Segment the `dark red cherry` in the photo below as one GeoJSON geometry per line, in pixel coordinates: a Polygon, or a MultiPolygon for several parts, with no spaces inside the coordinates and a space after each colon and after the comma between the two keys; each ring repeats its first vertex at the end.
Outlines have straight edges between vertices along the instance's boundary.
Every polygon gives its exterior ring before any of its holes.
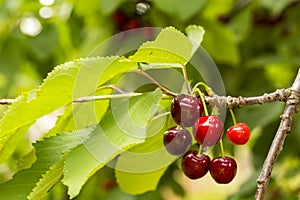
{"type": "Polygon", "coordinates": [[[195,122],[193,126],[193,133],[195,140],[204,146],[214,146],[220,139],[222,135],[223,131],[223,124],[220,118],[216,116],[212,115],[208,116],[202,116],[198,118],[195,122]]]}
{"type": "Polygon", "coordinates": [[[171,114],[173,118],[176,123],[183,127],[189,127],[193,125],[195,120],[202,115],[204,109],[201,100],[195,97],[188,95],[184,94],[180,94],[176,96],[175,96],[171,104],[171,114]]]}
{"type": "Polygon", "coordinates": [[[116,11],[113,15],[113,19],[117,26],[120,27],[124,26],[127,22],[129,20],[127,16],[126,16],[124,12],[120,11],[116,11]]]}
{"type": "Polygon", "coordinates": [[[238,145],[242,145],[247,143],[250,137],[250,128],[246,125],[248,124],[242,123],[237,123],[237,124],[228,128],[226,134],[229,140],[234,144],[238,145]]]}
{"type": "Polygon", "coordinates": [[[175,155],[180,155],[186,152],[189,147],[190,146],[192,141],[192,137],[189,131],[183,128],[181,128],[177,129],[176,127],[172,127],[165,131],[163,141],[166,149],[170,154],[175,155]]]}
{"type": "Polygon", "coordinates": [[[130,19],[124,26],[123,28],[124,30],[128,30],[132,29],[139,28],[142,26],[140,22],[138,20],[134,19],[130,19]]]}
{"type": "Polygon", "coordinates": [[[236,174],[237,168],[237,164],[235,160],[233,158],[229,157],[220,157],[218,158],[214,158],[211,162],[209,167],[209,171],[212,177],[217,183],[222,184],[226,184],[231,182],[235,176],[236,174]]]}
{"type": "Polygon", "coordinates": [[[191,151],[186,152],[182,159],[182,171],[183,171],[185,175],[191,179],[197,179],[202,177],[208,172],[210,163],[210,159],[208,155],[202,154],[199,157],[198,155],[198,151],[193,150],[191,151]]]}

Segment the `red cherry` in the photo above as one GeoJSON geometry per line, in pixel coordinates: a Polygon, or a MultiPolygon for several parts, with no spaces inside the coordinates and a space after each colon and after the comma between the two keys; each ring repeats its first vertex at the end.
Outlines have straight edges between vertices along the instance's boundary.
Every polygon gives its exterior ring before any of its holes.
{"type": "Polygon", "coordinates": [[[209,167],[209,171],[212,177],[217,183],[222,184],[226,184],[232,181],[236,174],[237,169],[237,165],[236,161],[232,158],[228,157],[221,157],[217,158],[214,158],[211,162],[209,167]]]}
{"type": "Polygon", "coordinates": [[[223,131],[223,124],[220,118],[216,116],[212,115],[208,116],[203,116],[198,118],[195,122],[193,128],[193,134],[196,141],[204,146],[214,146],[220,139],[222,135],[223,131]]]}
{"type": "Polygon", "coordinates": [[[163,141],[166,149],[170,154],[175,155],[180,155],[186,152],[190,145],[191,145],[192,139],[191,135],[189,131],[183,128],[181,128],[177,129],[176,126],[168,129],[164,134],[164,136],[163,141]]]}
{"type": "Polygon", "coordinates": [[[142,26],[140,22],[136,19],[130,19],[123,27],[124,30],[127,30],[139,28],[142,26]]]}
{"type": "Polygon", "coordinates": [[[192,126],[194,122],[197,118],[201,116],[204,110],[201,100],[195,97],[184,94],[180,94],[176,96],[175,96],[171,104],[171,114],[173,118],[176,123],[183,127],[188,127],[192,126]]]}
{"type": "Polygon", "coordinates": [[[226,134],[228,138],[233,144],[240,145],[246,144],[250,137],[250,128],[244,123],[237,123],[237,124],[228,128],[226,134]]]}
{"type": "Polygon", "coordinates": [[[117,26],[120,27],[124,26],[129,19],[128,18],[125,14],[124,12],[120,11],[116,11],[113,15],[113,19],[117,26]]]}
{"type": "Polygon", "coordinates": [[[182,170],[186,176],[190,178],[191,179],[197,179],[202,177],[207,173],[209,169],[210,159],[208,155],[203,154],[199,156],[198,155],[197,156],[198,152],[194,150],[186,152],[182,159],[182,170]]]}

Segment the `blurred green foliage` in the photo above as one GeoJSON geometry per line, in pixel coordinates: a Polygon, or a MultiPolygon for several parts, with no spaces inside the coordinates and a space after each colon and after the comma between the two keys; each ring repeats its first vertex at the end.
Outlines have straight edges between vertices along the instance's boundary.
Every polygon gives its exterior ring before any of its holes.
{"type": "MultiPolygon", "coordinates": [[[[76,58],[87,56],[97,44],[115,33],[132,28],[147,26],[167,27],[171,25],[181,30],[191,24],[202,25],[206,31],[203,42],[203,46],[216,63],[221,73],[228,95],[239,96],[251,96],[273,91],[278,88],[287,88],[291,85],[299,67],[300,57],[300,3],[296,0],[277,1],[271,0],[225,0],[221,1],[213,0],[140,0],[87,0],[83,1],[69,0],[43,1],[31,0],[0,0],[0,98],[12,98],[39,85],[48,72],[52,70],[54,66],[76,58]]],[[[266,105],[260,105],[236,110],[238,120],[248,123],[253,132],[251,144],[245,147],[251,152],[251,162],[246,163],[252,168],[250,179],[240,184],[240,189],[229,197],[229,199],[252,199],[255,191],[255,180],[257,176],[277,128],[280,114],[283,108],[283,103],[266,105]]],[[[300,149],[300,118],[296,116],[292,132],[288,137],[285,146],[274,171],[266,199],[296,199],[300,192],[300,169],[299,165],[300,149]]],[[[135,197],[125,194],[115,187],[113,174],[106,168],[91,179],[82,192],[76,199],[90,199],[94,198],[109,199],[158,199],[162,198],[159,190],[135,197]],[[106,180],[112,187],[106,188],[106,180]]],[[[178,173],[178,168],[175,162],[162,178],[159,189],[169,186],[177,195],[185,196],[185,192],[171,174],[178,173]]],[[[8,166],[16,171],[22,168],[16,164],[29,147],[25,141],[16,152],[8,166]]],[[[48,199],[53,199],[58,196],[62,199],[67,199],[64,186],[58,184],[50,193],[48,199]]],[[[226,149],[231,149],[233,154],[237,151],[228,141],[224,141],[226,149]]],[[[0,180],[6,180],[12,174],[2,173],[0,180]]],[[[8,107],[0,106],[0,117],[8,107]]],[[[6,172],[7,165],[0,166],[0,172],[6,172]]],[[[230,125],[231,121],[227,120],[226,125],[230,125]]],[[[27,159],[32,161],[32,156],[27,159]]]]}

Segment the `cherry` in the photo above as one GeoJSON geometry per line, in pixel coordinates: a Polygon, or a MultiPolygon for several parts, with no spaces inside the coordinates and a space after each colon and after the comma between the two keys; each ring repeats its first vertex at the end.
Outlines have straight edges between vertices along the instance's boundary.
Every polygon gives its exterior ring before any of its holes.
{"type": "Polygon", "coordinates": [[[168,129],[164,134],[163,141],[166,149],[170,154],[175,155],[180,155],[186,152],[190,145],[191,145],[192,139],[191,135],[189,131],[183,128],[181,128],[177,129],[176,126],[168,129]]]}
{"type": "Polygon", "coordinates": [[[223,131],[223,124],[220,118],[216,116],[212,115],[208,115],[210,116],[202,116],[198,118],[195,122],[193,126],[193,133],[195,140],[204,146],[213,146],[218,142],[222,135],[223,131]]]}
{"type": "Polygon", "coordinates": [[[104,181],[103,188],[105,191],[110,191],[116,187],[117,185],[116,181],[114,180],[107,180],[105,183],[104,181]]]}
{"type": "Polygon", "coordinates": [[[195,120],[202,115],[204,109],[201,100],[195,97],[188,95],[184,94],[180,94],[176,96],[175,96],[171,104],[171,114],[175,122],[183,127],[187,127],[192,126],[195,120]]]}
{"type": "Polygon", "coordinates": [[[198,154],[198,151],[192,150],[185,153],[182,159],[182,169],[185,175],[191,179],[197,179],[202,177],[208,172],[210,163],[210,159],[208,155],[202,154],[200,156],[196,155],[198,154]]]}
{"type": "Polygon", "coordinates": [[[124,30],[128,30],[132,29],[139,28],[142,26],[140,22],[136,19],[130,19],[123,27],[124,30]]]}
{"type": "Polygon", "coordinates": [[[219,158],[214,158],[211,162],[209,166],[209,171],[212,177],[217,183],[222,184],[226,184],[232,181],[236,174],[237,168],[237,164],[235,160],[233,158],[229,157],[217,157],[219,158]]]}
{"type": "Polygon", "coordinates": [[[124,26],[124,24],[126,24],[129,19],[128,18],[125,13],[119,10],[117,11],[113,14],[113,19],[117,26],[120,27],[124,26]]]}
{"type": "Polygon", "coordinates": [[[250,128],[246,125],[248,124],[242,123],[237,123],[237,124],[228,128],[226,134],[228,138],[233,144],[240,145],[246,144],[249,139],[250,135],[250,128]]]}

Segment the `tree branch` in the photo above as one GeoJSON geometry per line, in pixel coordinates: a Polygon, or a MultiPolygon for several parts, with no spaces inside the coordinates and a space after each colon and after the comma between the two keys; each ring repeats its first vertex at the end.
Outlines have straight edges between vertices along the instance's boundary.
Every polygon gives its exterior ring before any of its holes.
{"type": "Polygon", "coordinates": [[[266,191],[266,189],[270,180],[271,174],[276,160],[283,148],[284,142],[287,135],[291,130],[293,115],[298,111],[298,107],[300,98],[300,69],[297,75],[291,88],[290,89],[291,92],[286,101],[286,106],[284,111],[282,115],[280,116],[281,120],[279,127],[275,136],[272,143],[267,156],[263,165],[261,173],[257,180],[257,184],[258,182],[255,198],[257,200],[263,199],[266,191]]]}
{"type": "Polygon", "coordinates": [[[211,96],[206,96],[205,99],[208,105],[212,106],[223,107],[224,105],[229,109],[236,108],[240,108],[247,105],[261,104],[274,102],[277,101],[287,101],[293,91],[290,89],[279,89],[274,92],[270,93],[267,93],[261,96],[251,97],[243,97],[219,96],[215,95],[211,96]]]}

